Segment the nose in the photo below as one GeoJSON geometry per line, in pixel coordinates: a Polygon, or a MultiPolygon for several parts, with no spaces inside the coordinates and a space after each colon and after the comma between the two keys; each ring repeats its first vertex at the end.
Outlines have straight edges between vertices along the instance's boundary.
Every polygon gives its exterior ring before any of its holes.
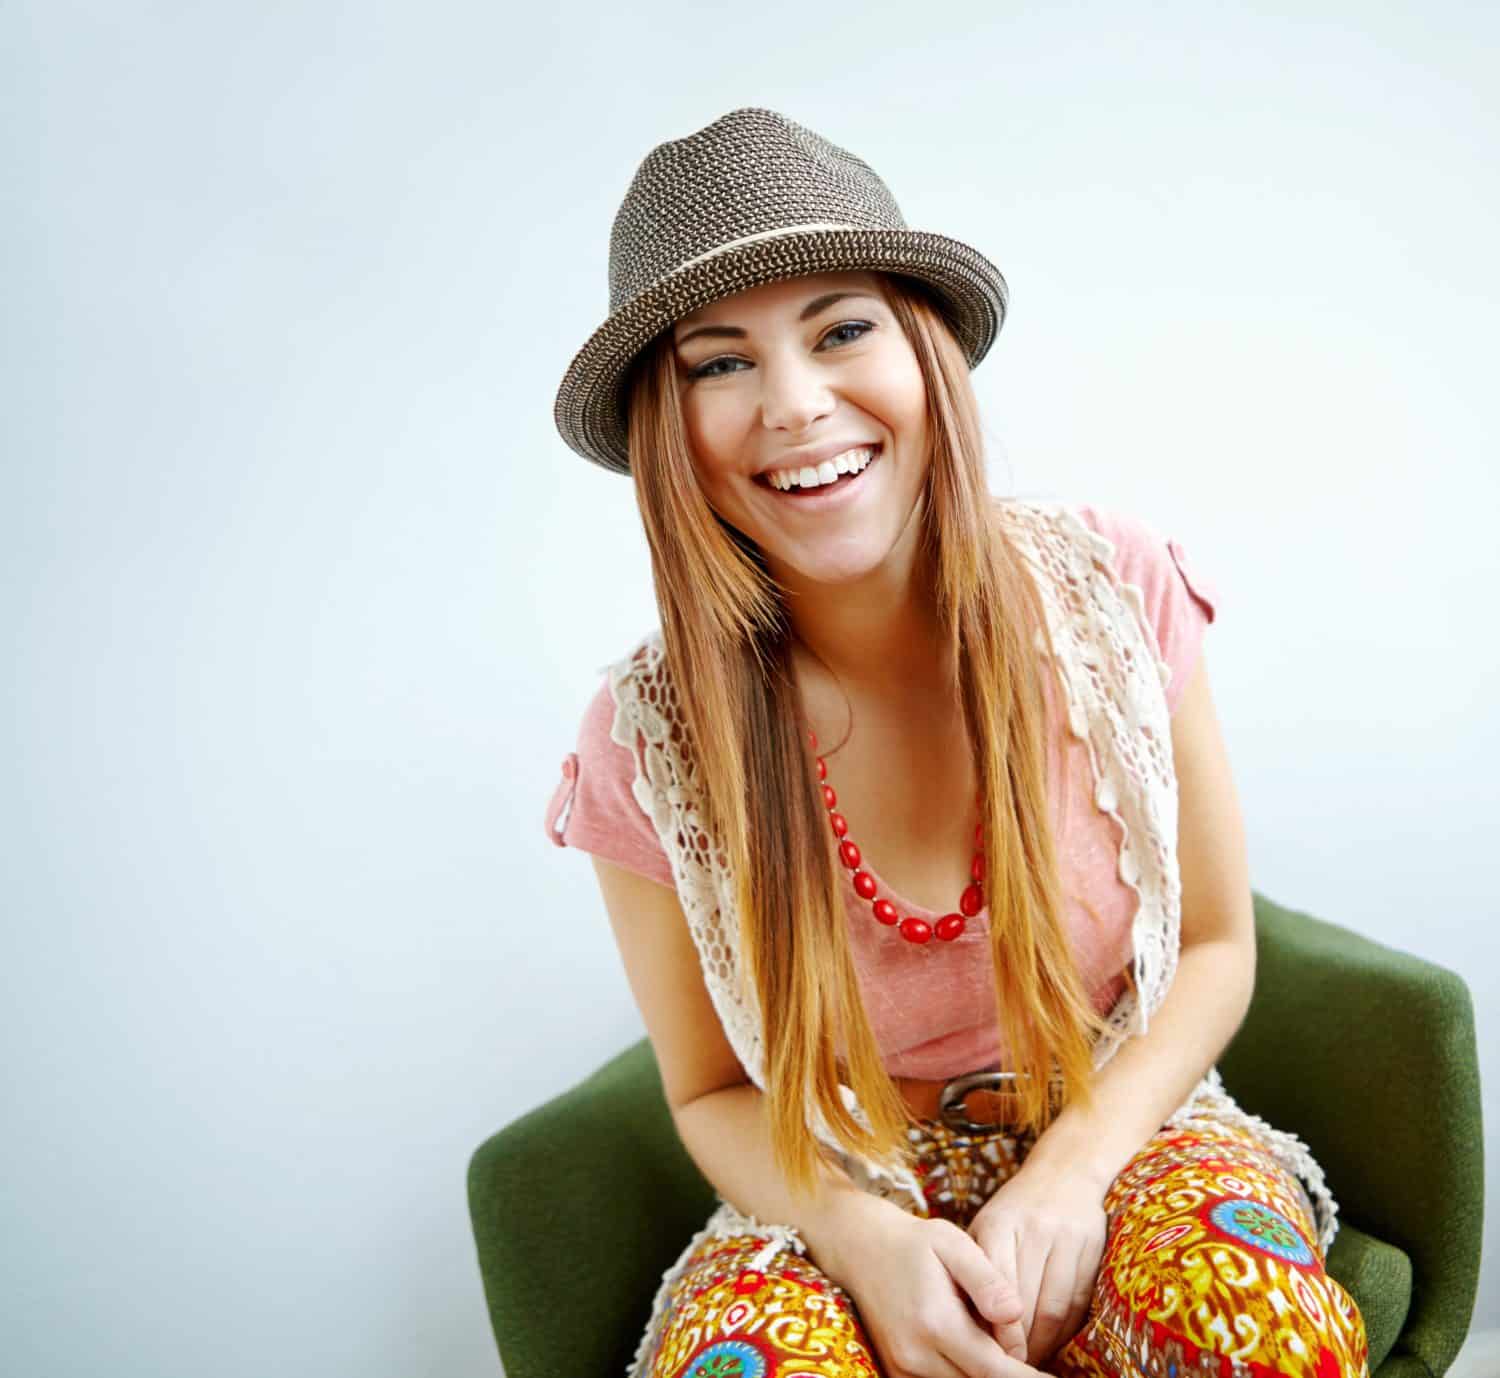
{"type": "Polygon", "coordinates": [[[814,364],[800,357],[780,357],[765,360],[759,370],[762,382],[761,407],[765,426],[769,429],[801,433],[834,410],[834,397],[823,372],[814,364]]]}

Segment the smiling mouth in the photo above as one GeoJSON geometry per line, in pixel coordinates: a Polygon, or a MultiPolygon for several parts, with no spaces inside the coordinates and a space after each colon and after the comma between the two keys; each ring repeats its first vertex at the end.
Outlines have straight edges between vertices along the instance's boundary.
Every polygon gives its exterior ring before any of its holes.
{"type": "Polygon", "coordinates": [[[835,494],[858,485],[863,478],[883,457],[883,443],[873,447],[874,453],[868,462],[857,472],[839,474],[833,482],[804,488],[799,485],[784,489],[778,488],[771,483],[769,473],[756,474],[754,481],[777,497],[795,501],[816,502],[819,497],[835,494]]]}

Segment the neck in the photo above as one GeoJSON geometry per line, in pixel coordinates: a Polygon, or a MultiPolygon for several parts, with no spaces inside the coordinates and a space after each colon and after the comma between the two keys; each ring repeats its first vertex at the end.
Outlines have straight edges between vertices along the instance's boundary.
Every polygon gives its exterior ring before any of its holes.
{"type": "Polygon", "coordinates": [[[843,691],[880,700],[923,698],[947,684],[931,571],[918,550],[919,522],[912,521],[881,565],[857,580],[830,585],[801,580],[781,570],[777,575],[787,590],[786,608],[793,635],[792,666],[805,696],[832,687],[834,680],[843,691]]]}

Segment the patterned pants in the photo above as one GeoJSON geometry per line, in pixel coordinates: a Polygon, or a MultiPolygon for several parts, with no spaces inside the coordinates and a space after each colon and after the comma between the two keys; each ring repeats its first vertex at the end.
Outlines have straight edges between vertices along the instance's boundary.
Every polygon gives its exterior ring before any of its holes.
{"type": "MultiPolygon", "coordinates": [[[[1114,1180],[1104,1200],[1109,1230],[1086,1320],[1077,1334],[1056,1350],[1042,1371],[1063,1378],[1281,1378],[1368,1378],[1364,1321],[1348,1292],[1323,1271],[1311,1203],[1301,1183],[1250,1133],[1225,1125],[1212,1130],[1165,1127],[1143,1146],[1114,1180]]],[[[837,1378],[884,1378],[854,1300],[811,1261],[787,1246],[768,1254],[769,1236],[706,1238],[693,1251],[659,1321],[650,1378],[778,1378],[792,1374],[837,1378]]],[[[1031,1141],[1002,1128],[969,1135],[931,1119],[909,1131],[917,1147],[928,1212],[967,1227],[986,1199],[1022,1165],[1031,1141]]]]}

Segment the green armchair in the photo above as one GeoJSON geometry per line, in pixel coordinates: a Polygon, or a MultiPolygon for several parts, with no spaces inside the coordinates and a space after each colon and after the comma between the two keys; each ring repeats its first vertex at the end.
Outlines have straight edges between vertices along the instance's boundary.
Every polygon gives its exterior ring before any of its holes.
{"type": "MultiPolygon", "coordinates": [[[[1483,1199],[1482,1125],[1477,1054],[1470,994],[1460,975],[1325,921],[1281,907],[1256,893],[1257,991],[1243,1026],[1217,1063],[1226,1086],[1243,1107],[1301,1136],[1321,1164],[1340,1207],[1340,1227],[1326,1264],[1357,1302],[1366,1321],[1372,1378],[1439,1378],[1457,1355],[1470,1323],[1479,1273],[1483,1199]]],[[[490,1315],[507,1378],[608,1378],[624,1374],[645,1325],[660,1276],[715,1207],[716,1195],[680,1144],[668,1111],[650,1044],[643,1038],[570,1089],[500,1130],[477,1149],[467,1168],[469,1208],[490,1315]],[[566,1297],[587,1295],[587,1324],[566,1297]]]]}

